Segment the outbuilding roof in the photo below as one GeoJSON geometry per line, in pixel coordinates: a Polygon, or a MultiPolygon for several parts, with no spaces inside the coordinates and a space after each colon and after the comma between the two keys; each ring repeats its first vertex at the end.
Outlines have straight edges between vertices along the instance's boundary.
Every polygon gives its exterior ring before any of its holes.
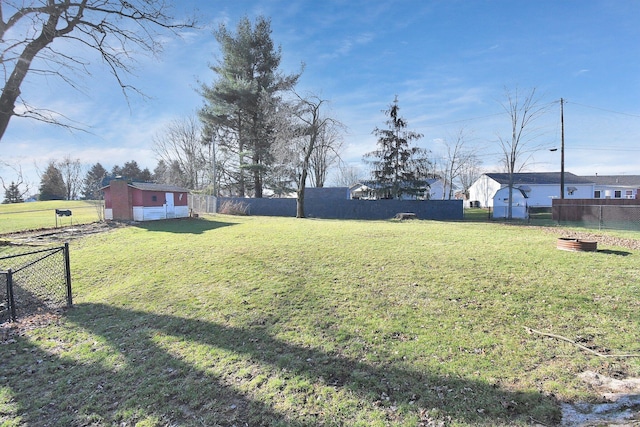
{"type": "MultiPolygon", "coordinates": [[[[526,199],[530,197],[528,195],[525,189],[513,187],[512,194],[514,197],[519,194],[519,195],[524,196],[522,197],[526,199]]],[[[501,197],[501,193],[508,193],[508,187],[505,187],[500,189],[494,194],[494,198],[499,197],[501,197]]]]}
{"type": "Polygon", "coordinates": [[[131,187],[145,191],[153,191],[176,192],[189,192],[189,190],[182,187],[177,186],[168,184],[162,184],[142,182],[133,182],[128,184],[131,187]]]}
{"type": "MultiPolygon", "coordinates": [[[[561,180],[561,172],[539,172],[537,173],[514,173],[513,176],[514,179],[513,186],[526,185],[559,185],[561,180]]],[[[594,184],[594,181],[584,177],[577,176],[571,173],[565,172],[564,175],[564,180],[565,184],[594,184]]],[[[509,185],[509,173],[487,173],[486,175],[490,178],[501,184],[509,185]]]]}
{"type": "MultiPolygon", "coordinates": [[[[189,190],[185,188],[173,185],[167,184],[162,184],[143,182],[130,182],[126,184],[133,188],[145,191],[175,192],[189,192],[189,190]]],[[[108,185],[100,189],[103,190],[110,186],[108,185]]]]}

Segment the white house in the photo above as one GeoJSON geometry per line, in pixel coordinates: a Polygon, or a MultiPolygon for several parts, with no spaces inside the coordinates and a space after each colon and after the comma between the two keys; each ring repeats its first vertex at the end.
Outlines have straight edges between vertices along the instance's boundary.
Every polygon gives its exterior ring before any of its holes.
{"type": "Polygon", "coordinates": [[[635,199],[640,198],[640,175],[596,175],[582,177],[595,183],[594,190],[592,197],[596,199],[602,199],[606,198],[615,199],[635,199]]]}
{"type": "MultiPolygon", "coordinates": [[[[513,202],[512,203],[512,218],[526,219],[528,214],[528,197],[526,192],[519,188],[513,188],[512,195],[513,202]]],[[[504,187],[495,192],[493,199],[493,218],[508,218],[509,194],[509,187],[504,187]]]]}
{"type": "Polygon", "coordinates": [[[427,180],[429,187],[429,199],[434,200],[443,200],[447,198],[445,191],[448,191],[448,184],[446,187],[443,180],[439,178],[431,178],[427,180]]]}
{"type": "MultiPolygon", "coordinates": [[[[441,200],[445,198],[445,186],[443,181],[439,178],[430,178],[425,180],[427,185],[425,187],[425,194],[420,196],[415,196],[403,195],[401,199],[408,200],[412,199],[425,200],[441,200]]],[[[379,198],[379,186],[374,182],[367,181],[352,185],[349,189],[351,199],[375,200],[379,198]]]]}
{"type": "MultiPolygon", "coordinates": [[[[553,198],[560,198],[560,172],[543,172],[539,173],[514,173],[513,187],[520,190],[526,194],[528,207],[551,207],[553,198]]],[[[508,187],[509,173],[488,173],[482,175],[469,189],[469,206],[484,207],[493,207],[495,193],[502,188],[508,187]]],[[[589,179],[564,172],[564,183],[565,199],[580,199],[593,197],[595,183],[589,179]]]]}

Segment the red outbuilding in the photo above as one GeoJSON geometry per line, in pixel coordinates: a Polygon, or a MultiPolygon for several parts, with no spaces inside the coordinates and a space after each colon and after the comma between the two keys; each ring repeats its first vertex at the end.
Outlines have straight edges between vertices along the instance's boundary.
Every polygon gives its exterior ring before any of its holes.
{"type": "Polygon", "coordinates": [[[189,190],[179,187],[170,185],[150,183],[130,182],[120,179],[113,179],[108,186],[103,188],[105,205],[104,216],[106,220],[144,221],[188,217],[189,211],[187,198],[189,190]]]}

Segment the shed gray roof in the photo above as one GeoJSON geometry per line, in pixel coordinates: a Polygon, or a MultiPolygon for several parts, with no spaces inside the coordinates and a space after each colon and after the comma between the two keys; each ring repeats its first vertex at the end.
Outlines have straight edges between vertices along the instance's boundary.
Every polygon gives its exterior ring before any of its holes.
{"type": "MultiPolygon", "coordinates": [[[[514,187],[512,191],[513,194],[520,194],[525,198],[529,198],[529,197],[526,192],[526,191],[521,188],[518,188],[514,187]]],[[[507,192],[508,194],[508,187],[505,187],[500,189],[495,193],[494,198],[500,193],[503,192],[507,192]]]]}
{"type": "MultiPolygon", "coordinates": [[[[525,185],[559,185],[561,180],[561,172],[539,172],[537,173],[517,173],[513,174],[514,178],[514,186],[525,185]]],[[[580,177],[568,172],[564,172],[564,181],[565,185],[570,184],[580,184],[584,185],[593,184],[593,180],[587,179],[590,177],[580,177]]],[[[509,181],[509,173],[487,173],[486,175],[490,178],[501,184],[508,185],[509,181]]]]}
{"type": "Polygon", "coordinates": [[[618,186],[625,186],[636,187],[640,188],[640,175],[596,175],[594,176],[585,176],[584,178],[588,179],[592,181],[597,185],[618,186]]]}
{"type": "Polygon", "coordinates": [[[142,182],[133,182],[128,184],[131,187],[145,191],[153,191],[176,192],[189,192],[189,190],[178,186],[166,184],[161,184],[142,182]]]}

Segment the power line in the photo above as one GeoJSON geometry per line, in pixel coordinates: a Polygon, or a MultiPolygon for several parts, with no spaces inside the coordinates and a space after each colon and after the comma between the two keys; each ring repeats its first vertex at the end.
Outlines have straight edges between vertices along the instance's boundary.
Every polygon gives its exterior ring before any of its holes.
{"type": "Polygon", "coordinates": [[[640,152],[640,148],[617,147],[607,146],[608,147],[599,148],[595,147],[575,146],[571,146],[570,148],[571,150],[594,151],[610,151],[615,150],[613,151],[632,152],[640,152]]]}
{"type": "Polygon", "coordinates": [[[620,111],[611,110],[599,107],[592,106],[584,104],[571,101],[566,101],[566,103],[569,103],[593,109],[607,112],[632,117],[640,118],[640,115],[633,114],[629,113],[619,112],[620,111]]]}

